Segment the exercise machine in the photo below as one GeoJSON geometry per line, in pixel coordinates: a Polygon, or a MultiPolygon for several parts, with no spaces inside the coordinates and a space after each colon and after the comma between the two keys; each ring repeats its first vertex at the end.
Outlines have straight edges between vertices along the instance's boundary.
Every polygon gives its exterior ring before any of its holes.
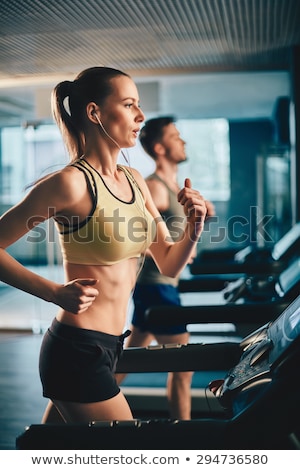
{"type": "MultiPolygon", "coordinates": [[[[117,449],[216,449],[220,450],[233,449],[249,450],[268,449],[300,449],[300,404],[297,383],[300,355],[300,295],[274,321],[270,321],[243,339],[239,344],[240,354],[236,364],[230,367],[220,387],[214,397],[224,410],[223,415],[217,418],[207,417],[189,421],[167,420],[97,421],[84,424],[63,424],[59,425],[31,424],[16,440],[16,449],[98,449],[112,450],[117,449]]],[[[160,355],[166,354],[170,348],[161,348],[160,355]]],[[[134,353],[137,357],[142,352],[136,347],[134,353]]],[[[222,349],[224,354],[227,346],[225,342],[222,349]]],[[[206,346],[202,344],[202,355],[206,346]]],[[[205,355],[209,357],[209,347],[205,355]]],[[[173,369],[170,363],[168,370],[173,369]]]]}
{"type": "MultiPolygon", "coordinates": [[[[234,253],[233,255],[226,258],[216,250],[211,249],[201,252],[190,266],[190,272],[194,275],[225,275],[242,273],[247,274],[264,274],[268,275],[281,273],[295,256],[299,256],[300,250],[300,223],[296,223],[292,227],[279,241],[274,244],[272,248],[260,248],[256,246],[248,246],[234,253]]],[[[214,282],[212,277],[211,277],[209,281],[214,282]]]]}

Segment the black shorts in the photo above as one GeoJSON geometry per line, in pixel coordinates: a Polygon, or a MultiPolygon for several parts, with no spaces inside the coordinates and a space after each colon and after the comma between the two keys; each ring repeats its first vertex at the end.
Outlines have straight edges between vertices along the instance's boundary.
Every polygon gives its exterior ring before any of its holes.
{"type": "Polygon", "coordinates": [[[114,374],[117,362],[122,352],[124,338],[129,335],[129,331],[120,336],[116,336],[92,330],[82,329],[63,324],[54,319],[52,324],[44,336],[40,353],[39,368],[44,397],[65,401],[88,403],[103,401],[113,397],[119,393],[120,389],[116,382],[114,374]]]}
{"type": "Polygon", "coordinates": [[[168,335],[174,335],[186,333],[187,329],[185,324],[179,325],[163,325],[151,326],[147,324],[147,320],[145,314],[150,307],[156,305],[174,305],[178,306],[181,305],[179,293],[177,288],[171,285],[165,284],[137,284],[133,293],[134,309],[132,320],[132,325],[139,328],[143,332],[149,332],[153,334],[168,335]]]}

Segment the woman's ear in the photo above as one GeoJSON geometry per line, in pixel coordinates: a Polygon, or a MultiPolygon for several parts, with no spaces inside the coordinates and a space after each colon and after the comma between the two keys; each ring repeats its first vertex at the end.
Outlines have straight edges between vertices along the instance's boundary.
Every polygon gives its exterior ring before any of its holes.
{"type": "Polygon", "coordinates": [[[86,108],[87,113],[87,117],[94,123],[98,125],[100,120],[101,122],[100,111],[99,106],[95,103],[93,102],[89,102],[86,108]]]}

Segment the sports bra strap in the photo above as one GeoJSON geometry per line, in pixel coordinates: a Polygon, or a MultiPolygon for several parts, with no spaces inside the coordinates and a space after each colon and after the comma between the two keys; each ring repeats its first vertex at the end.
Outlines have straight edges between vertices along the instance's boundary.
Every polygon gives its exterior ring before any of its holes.
{"type": "MultiPolygon", "coordinates": [[[[88,216],[83,220],[80,223],[70,226],[60,221],[55,219],[58,224],[65,227],[72,231],[80,228],[86,224],[88,219],[93,215],[97,206],[98,197],[98,193],[96,183],[94,176],[91,171],[87,168],[80,162],[76,162],[69,165],[78,168],[84,174],[88,190],[92,200],[92,207],[90,212],[88,216]]],[[[68,233],[68,231],[66,232],[63,233],[68,233]]]]}
{"type": "Polygon", "coordinates": [[[94,208],[96,207],[96,206],[98,195],[96,183],[94,176],[90,169],[86,167],[80,162],[77,162],[70,165],[77,168],[84,173],[84,174],[89,192],[91,194],[94,208]],[[90,175],[90,179],[88,175],[88,173],[90,175]],[[94,184],[91,184],[91,180],[92,182],[94,184]]]}

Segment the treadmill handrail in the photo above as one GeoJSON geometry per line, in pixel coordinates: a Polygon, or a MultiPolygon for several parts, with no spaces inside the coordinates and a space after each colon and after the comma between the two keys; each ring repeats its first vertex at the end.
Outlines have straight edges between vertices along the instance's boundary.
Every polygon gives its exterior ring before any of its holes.
{"type": "Polygon", "coordinates": [[[173,306],[159,305],[153,306],[147,310],[146,314],[147,324],[152,326],[157,325],[169,325],[212,323],[227,323],[242,324],[253,323],[262,325],[277,317],[292,301],[279,299],[271,302],[261,302],[242,304],[204,305],[188,306],[173,306]]]}
{"type": "Polygon", "coordinates": [[[132,373],[182,371],[227,371],[239,361],[242,351],[238,342],[223,342],[221,343],[211,343],[176,345],[161,345],[157,348],[148,347],[144,348],[140,347],[125,348],[117,364],[116,373],[132,373]]]}

